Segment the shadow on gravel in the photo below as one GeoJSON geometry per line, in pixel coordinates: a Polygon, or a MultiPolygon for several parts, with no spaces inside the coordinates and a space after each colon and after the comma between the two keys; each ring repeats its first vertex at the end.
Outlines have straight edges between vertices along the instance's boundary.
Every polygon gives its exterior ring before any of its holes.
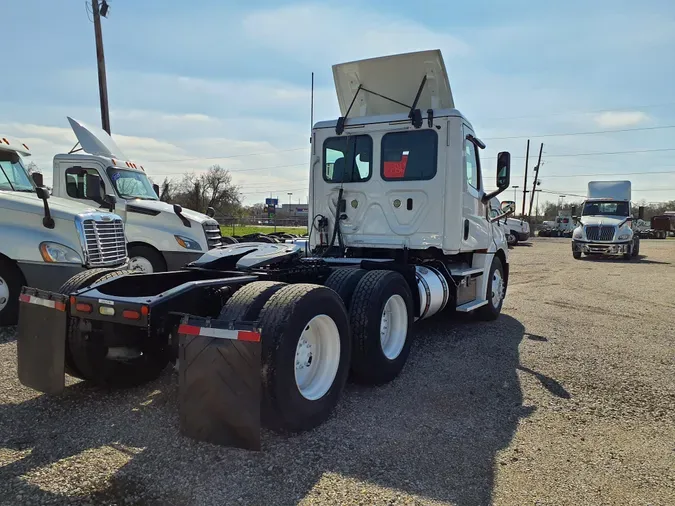
{"type": "Polygon", "coordinates": [[[16,341],[16,326],[0,326],[0,344],[10,343],[16,341]]]}
{"type": "Polygon", "coordinates": [[[67,388],[60,398],[41,395],[20,404],[0,404],[0,448],[28,452],[0,469],[0,497],[11,502],[21,493],[24,501],[54,504],[66,503],[125,504],[294,504],[300,501],[350,502],[364,486],[348,480],[354,478],[385,487],[460,505],[490,505],[496,465],[509,465],[498,461],[497,453],[509,445],[521,419],[530,415],[535,408],[522,405],[523,397],[517,373],[519,369],[535,375],[550,392],[562,398],[567,392],[555,381],[519,365],[518,347],[524,336],[524,327],[515,319],[504,315],[491,323],[463,323],[440,318],[419,322],[409,361],[398,380],[378,388],[349,385],[333,418],[312,432],[286,437],[264,433],[262,453],[253,453],[192,441],[179,434],[176,377],[168,371],[154,384],[128,391],[104,391],[79,383],[67,388]],[[96,454],[84,463],[70,463],[59,472],[65,458],[79,459],[95,448],[96,454]],[[68,489],[86,488],[83,479],[92,482],[85,496],[69,496],[68,489]],[[117,463],[107,467],[113,475],[87,470],[104,465],[107,457],[117,463]],[[59,490],[41,483],[49,473],[54,474],[59,490]]]}
{"type": "Polygon", "coordinates": [[[632,263],[647,264],[670,265],[670,262],[665,262],[647,259],[646,255],[640,255],[628,261],[623,259],[622,257],[607,257],[600,255],[594,255],[590,256],[584,256],[582,257],[584,261],[591,262],[613,263],[628,264],[632,263]]]}

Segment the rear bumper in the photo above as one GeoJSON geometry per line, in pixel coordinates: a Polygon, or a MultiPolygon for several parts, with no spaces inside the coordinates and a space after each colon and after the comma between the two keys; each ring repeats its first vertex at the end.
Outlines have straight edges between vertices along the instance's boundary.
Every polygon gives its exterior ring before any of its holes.
{"type": "Polygon", "coordinates": [[[87,269],[79,265],[52,264],[46,263],[37,263],[17,262],[20,269],[25,277],[27,286],[38,288],[42,290],[52,291],[56,291],[68,280],[75,275],[87,269]]]}
{"type": "Polygon", "coordinates": [[[582,252],[588,254],[618,255],[622,255],[631,251],[631,242],[627,241],[610,243],[603,243],[587,242],[574,240],[572,243],[573,252],[582,252]]]}

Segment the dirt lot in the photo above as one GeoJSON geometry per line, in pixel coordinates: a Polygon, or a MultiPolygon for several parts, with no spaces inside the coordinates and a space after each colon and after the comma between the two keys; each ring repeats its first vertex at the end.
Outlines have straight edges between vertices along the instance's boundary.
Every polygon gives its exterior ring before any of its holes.
{"type": "Polygon", "coordinates": [[[502,318],[489,324],[438,319],[417,326],[417,338],[404,373],[394,383],[377,389],[349,386],[333,419],[313,432],[290,438],[265,434],[263,453],[251,453],[194,442],[181,436],[178,429],[176,376],[170,371],[152,385],[131,391],[107,393],[73,381],[63,396],[53,399],[22,387],[16,378],[16,346],[12,329],[0,336],[0,504],[176,504],[213,505],[246,504],[353,504],[664,505],[675,505],[675,299],[675,241],[642,241],[642,258],[633,262],[573,260],[568,239],[538,239],[512,250],[512,275],[502,318]]]}

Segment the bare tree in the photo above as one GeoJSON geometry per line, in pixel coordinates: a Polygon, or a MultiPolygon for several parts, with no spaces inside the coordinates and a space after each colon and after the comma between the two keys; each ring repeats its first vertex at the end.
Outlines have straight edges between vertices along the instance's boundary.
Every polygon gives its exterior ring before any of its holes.
{"type": "Polygon", "coordinates": [[[162,185],[161,200],[179,204],[183,207],[205,213],[209,207],[213,207],[218,215],[235,215],[241,206],[241,195],[238,187],[233,183],[230,172],[218,165],[213,165],[204,173],[197,174],[193,172],[185,174],[179,182],[175,183],[167,178],[162,185]]]}
{"type": "Polygon", "coordinates": [[[37,164],[36,163],[31,161],[31,162],[26,165],[26,169],[29,175],[31,175],[34,173],[40,173],[41,171],[37,164]]]}

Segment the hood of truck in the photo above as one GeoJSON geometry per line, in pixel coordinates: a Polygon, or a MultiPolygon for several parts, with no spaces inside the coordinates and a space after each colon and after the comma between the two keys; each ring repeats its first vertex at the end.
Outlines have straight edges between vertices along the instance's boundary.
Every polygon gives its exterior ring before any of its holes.
{"type": "Polygon", "coordinates": [[[116,158],[127,159],[109,134],[102,129],[89,125],[83,123],[70,117],[67,118],[76,137],[83,151],[92,155],[104,156],[110,158],[116,158]]]}
{"type": "MultiPolygon", "coordinates": [[[[44,215],[44,210],[43,201],[39,199],[36,193],[0,191],[0,209],[4,208],[22,212],[44,215]]],[[[96,209],[90,206],[76,202],[72,200],[55,197],[50,197],[48,200],[49,207],[51,214],[54,218],[60,218],[66,220],[72,220],[75,215],[90,212],[101,212],[101,209],[96,209]]]]}
{"type": "Polygon", "coordinates": [[[586,226],[591,225],[595,226],[598,225],[616,226],[625,221],[626,217],[616,216],[582,216],[581,219],[582,223],[586,226]]]}
{"type": "Polygon", "coordinates": [[[454,102],[444,62],[440,50],[424,51],[393,55],[338,64],[332,66],[337,96],[342,116],[345,116],[359,87],[362,87],[348,117],[381,115],[408,112],[414,101],[423,79],[426,75],[426,81],[416,106],[425,116],[427,109],[454,109],[454,102]],[[387,97],[401,103],[401,105],[376,95],[374,93],[387,97]]]}
{"type": "MultiPolygon", "coordinates": [[[[137,199],[139,200],[131,200],[127,201],[127,204],[135,207],[157,212],[163,212],[175,215],[172,204],[160,201],[137,199]]],[[[206,215],[192,210],[183,208],[182,213],[186,218],[199,224],[203,224],[204,222],[213,220],[206,215]]]]}
{"type": "Polygon", "coordinates": [[[529,231],[529,225],[526,221],[515,218],[507,218],[507,224],[510,226],[515,228],[526,232],[529,231]]]}

